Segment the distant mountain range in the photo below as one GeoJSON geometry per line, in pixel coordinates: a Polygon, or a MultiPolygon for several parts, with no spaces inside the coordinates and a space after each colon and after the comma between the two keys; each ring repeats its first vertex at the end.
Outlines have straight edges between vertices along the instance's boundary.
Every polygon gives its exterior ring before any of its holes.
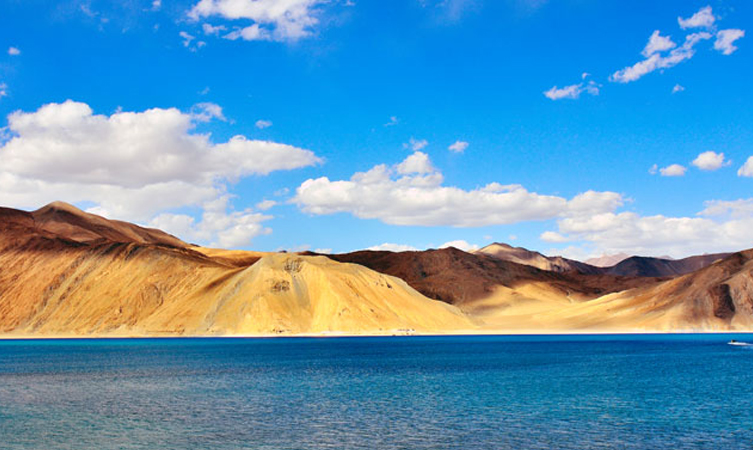
{"type": "Polygon", "coordinates": [[[270,253],[205,248],[192,245],[164,232],[90,214],[58,201],[32,212],[0,207],[0,337],[239,335],[468,333],[723,330],[753,330],[753,250],[729,254],[705,255],[677,260],[633,256],[606,268],[501,244],[493,244],[471,253],[454,248],[409,252],[361,251],[344,254],[270,253]]]}
{"type": "Polygon", "coordinates": [[[700,255],[677,260],[668,258],[664,258],[618,255],[611,257],[604,257],[598,260],[599,264],[609,261],[618,261],[612,265],[594,265],[557,256],[550,257],[519,247],[514,247],[501,243],[494,243],[473,252],[479,254],[486,254],[501,259],[531,266],[546,270],[558,272],[578,272],[584,274],[604,274],[627,277],[671,277],[682,275],[702,269],[716,261],[728,257],[731,253],[724,253],[700,255]]]}

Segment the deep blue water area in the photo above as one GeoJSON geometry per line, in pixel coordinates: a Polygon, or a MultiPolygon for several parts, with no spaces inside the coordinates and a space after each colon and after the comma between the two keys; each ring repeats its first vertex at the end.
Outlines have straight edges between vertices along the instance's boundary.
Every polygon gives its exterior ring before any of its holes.
{"type": "Polygon", "coordinates": [[[238,339],[232,338],[162,339],[0,340],[0,449],[552,449],[753,449],[753,347],[726,345],[730,339],[753,341],[753,335],[683,335],[493,336],[238,339]]]}

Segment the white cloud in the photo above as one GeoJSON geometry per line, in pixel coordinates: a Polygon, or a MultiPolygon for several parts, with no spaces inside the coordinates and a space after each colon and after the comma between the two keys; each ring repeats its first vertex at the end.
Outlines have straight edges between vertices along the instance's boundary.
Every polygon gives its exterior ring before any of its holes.
{"type": "Polygon", "coordinates": [[[540,239],[546,242],[556,243],[560,243],[569,241],[570,239],[564,236],[559,233],[552,231],[545,231],[540,235],[540,239]]]}
{"type": "Polygon", "coordinates": [[[753,216],[749,215],[729,220],[716,220],[706,217],[667,217],[662,215],[644,216],[631,212],[609,213],[561,219],[558,223],[558,234],[570,241],[582,241],[592,248],[589,253],[596,255],[601,254],[625,253],[651,256],[668,254],[677,257],[708,252],[734,251],[751,247],[753,243],[749,231],[753,225],[753,216]]]}
{"type": "Polygon", "coordinates": [[[179,31],[179,35],[183,40],[183,46],[185,47],[189,47],[191,43],[195,38],[196,37],[184,31],[179,31]]]}
{"type": "Polygon", "coordinates": [[[184,47],[188,48],[190,51],[194,52],[206,45],[206,42],[198,40],[194,45],[193,42],[196,38],[192,35],[184,31],[180,31],[179,36],[183,39],[182,43],[184,47]]]}
{"type": "Polygon", "coordinates": [[[673,87],[672,92],[672,94],[678,93],[684,91],[685,89],[684,87],[679,84],[677,84],[673,87]]]}
{"type": "Polygon", "coordinates": [[[152,11],[157,11],[161,9],[162,5],[162,0],[153,0],[152,3],[152,11]]]}
{"type": "Polygon", "coordinates": [[[592,214],[596,212],[610,211],[622,204],[622,196],[612,192],[585,192],[569,200],[562,197],[538,194],[528,191],[520,185],[505,185],[493,183],[471,190],[464,190],[456,187],[444,186],[442,174],[434,168],[427,172],[432,163],[418,151],[396,166],[379,165],[366,172],[355,173],[349,180],[332,181],[325,177],[307,180],[298,187],[293,201],[305,212],[318,215],[346,212],[363,219],[377,219],[387,224],[402,225],[471,227],[514,223],[535,220],[545,220],[565,215],[592,214]]]}
{"type": "Polygon", "coordinates": [[[10,48],[9,46],[7,53],[11,56],[17,56],[21,54],[21,52],[18,48],[11,46],[10,48]]]}
{"type": "Polygon", "coordinates": [[[7,84],[5,83],[0,83],[0,98],[7,96],[7,84]]]}
{"type": "Polygon", "coordinates": [[[715,217],[724,216],[735,218],[753,217],[753,198],[741,199],[730,201],[713,200],[705,203],[706,208],[698,214],[698,215],[715,217]]]}
{"type": "Polygon", "coordinates": [[[408,143],[403,144],[403,147],[409,149],[413,151],[418,151],[428,146],[428,141],[424,139],[420,140],[417,140],[412,137],[411,137],[408,143]]]}
{"type": "Polygon", "coordinates": [[[379,251],[404,252],[405,251],[416,251],[419,249],[410,245],[391,243],[385,243],[377,245],[366,248],[366,250],[379,251]]]}
{"type": "Polygon", "coordinates": [[[437,248],[442,249],[452,247],[468,252],[481,248],[475,244],[471,244],[464,240],[454,240],[444,243],[437,248]]]}
{"type": "Polygon", "coordinates": [[[205,35],[213,35],[217,36],[221,32],[222,32],[228,29],[225,26],[221,25],[217,26],[214,26],[208,23],[204,23],[203,25],[202,23],[202,29],[205,35]]]}
{"type": "Polygon", "coordinates": [[[737,173],[739,175],[737,176],[746,177],[753,177],[753,155],[746,160],[746,161],[743,166],[741,166],[737,173]]]}
{"type": "Polygon", "coordinates": [[[711,6],[707,6],[702,8],[689,18],[685,19],[678,17],[678,24],[682,29],[693,28],[712,28],[716,19],[713,14],[711,6]]]}
{"type": "Polygon", "coordinates": [[[712,171],[717,170],[726,165],[730,165],[730,162],[725,160],[725,156],[724,153],[717,153],[713,151],[707,151],[698,155],[697,158],[692,161],[693,165],[702,170],[708,171],[712,171]]]}
{"type": "MultiPolygon", "coordinates": [[[[0,144],[0,204],[16,207],[34,208],[54,200],[63,200],[73,203],[92,202],[96,211],[110,217],[146,223],[158,215],[183,207],[204,207],[209,202],[226,195],[228,182],[250,175],[264,175],[273,171],[293,169],[317,164],[321,160],[310,151],[279,143],[247,139],[239,135],[226,142],[213,143],[210,135],[194,132],[195,123],[206,118],[174,109],[153,108],[142,112],[117,112],[111,115],[95,115],[87,104],[69,101],[59,104],[47,104],[32,112],[14,112],[7,117],[10,139],[0,144]]],[[[217,220],[220,224],[235,219],[239,227],[225,227],[226,234],[241,235],[243,230],[250,230],[249,212],[223,213],[230,219],[217,220]]],[[[217,110],[209,109],[207,120],[217,116],[217,110]]],[[[203,230],[215,230],[205,224],[203,230]]]]}
{"type": "Polygon", "coordinates": [[[412,155],[408,156],[404,161],[396,166],[397,172],[402,175],[419,174],[426,174],[435,171],[427,154],[416,150],[412,155]]]}
{"type": "Polygon", "coordinates": [[[468,142],[458,140],[452,144],[447,149],[455,153],[462,153],[468,148],[469,144],[468,142]]]}
{"type": "Polygon", "coordinates": [[[673,49],[665,57],[660,53],[653,53],[645,59],[633,65],[620,70],[610,76],[610,81],[624,83],[635,81],[647,74],[657,70],[661,70],[670,68],[682,62],[691,58],[695,55],[695,47],[700,41],[711,39],[712,35],[706,32],[701,32],[687,35],[685,41],[682,46],[673,49]]]}
{"type": "Polygon", "coordinates": [[[264,120],[260,119],[255,122],[255,126],[259,129],[263,129],[271,127],[273,125],[272,121],[268,120],[264,120]]]}
{"type": "Polygon", "coordinates": [[[276,201],[272,200],[263,200],[255,205],[256,208],[260,210],[265,211],[277,205],[278,204],[276,201]]]}
{"type": "Polygon", "coordinates": [[[229,248],[235,248],[249,245],[254,237],[270,233],[271,229],[263,227],[262,222],[270,219],[273,217],[253,212],[249,209],[242,211],[228,212],[227,202],[228,198],[224,196],[216,201],[205,204],[201,220],[197,223],[193,217],[182,214],[163,213],[157,216],[150,221],[149,225],[166,231],[190,242],[203,242],[212,247],[229,248]]]}
{"type": "Polygon", "coordinates": [[[661,176],[670,177],[675,177],[684,176],[686,172],[687,168],[679,164],[673,164],[666,167],[659,169],[661,176]]]}
{"type": "Polygon", "coordinates": [[[654,54],[666,51],[676,47],[676,44],[667,36],[661,36],[661,35],[659,30],[655,30],[650,37],[648,42],[643,51],[642,50],[642,55],[648,58],[649,57],[654,54]]]}
{"type": "Polygon", "coordinates": [[[389,122],[385,123],[384,126],[394,126],[398,124],[399,123],[399,119],[395,116],[391,116],[389,122]]]}
{"type": "Polygon", "coordinates": [[[188,13],[189,18],[196,20],[208,17],[221,17],[228,20],[250,21],[251,25],[240,28],[224,36],[229,39],[259,40],[294,41],[313,35],[315,26],[319,25],[320,5],[327,3],[322,0],[200,0],[188,13]]]}
{"type": "Polygon", "coordinates": [[[599,85],[593,81],[586,83],[582,83],[566,86],[562,88],[555,86],[544,92],[544,95],[551,100],[570,99],[578,99],[583,92],[587,93],[594,96],[599,94],[599,85]]]}
{"type": "Polygon", "coordinates": [[[745,36],[745,31],[740,29],[726,29],[718,32],[717,37],[714,43],[714,48],[725,55],[730,55],[738,49],[734,44],[735,41],[745,36]]]}
{"type": "Polygon", "coordinates": [[[659,169],[657,164],[653,164],[649,170],[649,173],[653,175],[657,174],[659,170],[659,169]]]}
{"type": "Polygon", "coordinates": [[[219,105],[209,102],[203,102],[194,105],[191,109],[190,114],[192,119],[197,122],[208,122],[214,119],[218,119],[223,121],[227,121],[223,114],[222,109],[219,105]]]}

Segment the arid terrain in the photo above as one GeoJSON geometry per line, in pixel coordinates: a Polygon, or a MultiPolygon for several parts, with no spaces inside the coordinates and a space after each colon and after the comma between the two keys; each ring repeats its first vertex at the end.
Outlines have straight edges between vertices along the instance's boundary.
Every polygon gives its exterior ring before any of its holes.
{"type": "Polygon", "coordinates": [[[363,251],[345,254],[269,253],[196,247],[164,232],[89,214],[58,201],[31,213],[0,207],[0,334],[4,337],[266,335],[606,332],[753,330],[753,249],[732,254],[706,255],[679,260],[630,257],[611,267],[599,267],[496,243],[470,254],[455,248],[409,252],[363,251]]]}

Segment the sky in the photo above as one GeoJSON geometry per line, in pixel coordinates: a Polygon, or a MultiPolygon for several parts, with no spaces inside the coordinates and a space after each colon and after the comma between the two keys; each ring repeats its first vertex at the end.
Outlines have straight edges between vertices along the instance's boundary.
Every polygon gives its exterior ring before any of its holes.
{"type": "Polygon", "coordinates": [[[32,210],[59,199],[94,213],[166,230],[189,242],[218,247],[270,251],[344,252],[367,248],[397,250],[436,248],[449,245],[470,250],[496,241],[578,259],[617,253],[676,257],[753,248],[753,48],[748,34],[753,27],[753,3],[745,0],[610,1],[606,0],[410,0],[390,2],[358,0],[62,0],[0,0],[0,205],[32,210]]]}

